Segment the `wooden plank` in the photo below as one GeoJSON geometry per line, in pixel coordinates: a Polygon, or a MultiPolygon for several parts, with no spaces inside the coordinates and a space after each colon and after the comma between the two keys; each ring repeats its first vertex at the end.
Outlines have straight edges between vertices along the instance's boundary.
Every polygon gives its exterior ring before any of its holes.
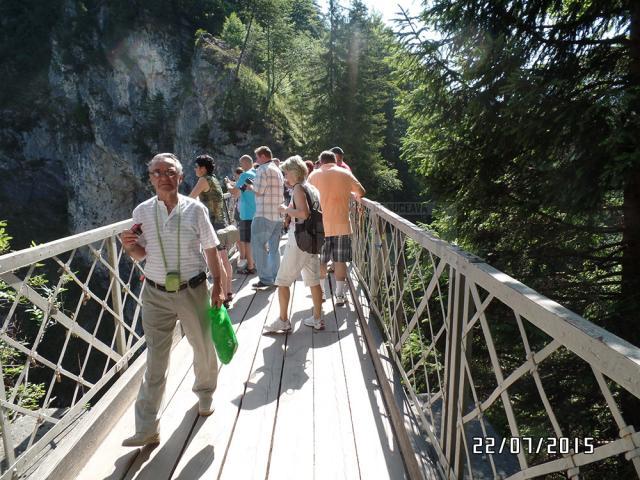
{"type": "MultiPolygon", "coordinates": [[[[277,406],[287,335],[276,334],[274,335],[259,335],[259,342],[257,351],[243,395],[235,400],[240,408],[233,434],[228,446],[218,479],[259,478],[266,478],[277,406]]],[[[278,302],[275,294],[271,311],[266,317],[266,322],[270,323],[278,317],[278,302]]]]}
{"type": "MultiPolygon", "coordinates": [[[[196,422],[200,420],[198,413],[197,397],[192,391],[192,386],[195,380],[195,375],[192,368],[193,362],[191,358],[188,371],[183,380],[171,397],[167,396],[167,405],[163,412],[161,422],[161,442],[156,448],[150,449],[148,455],[139,455],[132,464],[125,478],[126,480],[137,479],[141,480],[151,479],[156,480],[170,477],[191,434],[196,422]]],[[[232,287],[240,286],[244,282],[242,281],[233,283],[232,287]]],[[[224,367],[220,363],[219,368],[224,367]]]]}
{"type": "MultiPolygon", "coordinates": [[[[92,457],[89,458],[84,467],[77,477],[78,480],[86,480],[105,479],[114,480],[124,478],[129,468],[141,452],[141,448],[122,447],[121,442],[134,433],[134,401],[130,406],[120,418],[92,457]]],[[[175,347],[172,354],[167,381],[166,395],[171,395],[176,391],[191,365],[192,359],[192,350],[187,340],[184,336],[175,347]]]]}
{"type": "Polygon", "coordinates": [[[351,407],[351,412],[361,478],[392,479],[402,479],[407,477],[402,457],[399,450],[384,402],[380,386],[371,358],[371,354],[362,333],[360,324],[352,300],[343,307],[337,307],[335,311],[340,337],[340,343],[345,369],[345,375],[351,407]]]}
{"type": "MultiPolygon", "coordinates": [[[[360,322],[365,339],[370,349],[372,362],[377,373],[385,405],[389,414],[389,419],[394,431],[394,435],[404,461],[407,478],[418,478],[437,479],[446,477],[433,459],[436,453],[431,453],[432,447],[427,441],[412,410],[409,402],[403,390],[400,376],[396,372],[392,360],[389,356],[382,335],[377,326],[375,321],[360,322]],[[407,470],[407,463],[412,464],[411,470],[407,470]],[[403,425],[403,430],[398,432],[403,425]]],[[[354,307],[360,319],[370,319],[372,314],[369,309],[366,296],[354,272],[351,268],[348,275],[354,307]]]]}
{"type": "MultiPolygon", "coordinates": [[[[169,477],[198,417],[198,403],[197,398],[191,390],[195,377],[192,367],[188,369],[180,384],[171,396],[166,395],[167,405],[162,413],[161,424],[161,442],[156,448],[145,448],[143,454],[137,456],[125,476],[125,480],[152,480],[169,477]]],[[[193,364],[191,359],[189,367],[193,364]]]]}
{"type": "Polygon", "coordinates": [[[218,478],[225,452],[232,436],[239,409],[238,403],[244,394],[245,385],[250,373],[260,340],[262,328],[271,308],[275,290],[253,292],[248,282],[239,294],[236,304],[230,311],[232,322],[238,325],[236,332],[239,342],[239,346],[233,360],[221,369],[218,378],[218,386],[214,395],[215,412],[209,417],[198,420],[184,452],[177,465],[172,477],[181,479],[218,478]]]}
{"type": "Polygon", "coordinates": [[[302,323],[303,319],[309,316],[309,310],[312,305],[308,288],[298,281],[293,292],[290,316],[294,332],[288,336],[285,354],[278,407],[268,472],[268,478],[275,480],[313,479],[314,452],[313,417],[313,330],[302,323]]]}
{"type": "Polygon", "coordinates": [[[339,341],[338,325],[335,317],[332,299],[328,299],[324,304],[326,329],[313,334],[314,421],[314,450],[315,454],[314,479],[351,479],[361,478],[359,469],[354,435],[351,418],[351,409],[339,341]]]}

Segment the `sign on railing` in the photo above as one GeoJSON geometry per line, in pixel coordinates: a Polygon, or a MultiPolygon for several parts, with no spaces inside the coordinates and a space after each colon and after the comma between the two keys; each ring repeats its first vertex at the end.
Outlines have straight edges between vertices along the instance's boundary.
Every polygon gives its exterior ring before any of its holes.
{"type": "Polygon", "coordinates": [[[640,435],[626,419],[640,409],[640,350],[463,251],[443,241],[374,202],[364,199],[361,207],[351,209],[354,226],[354,267],[370,301],[370,307],[381,322],[391,355],[403,379],[403,385],[449,478],[501,478],[522,479],[558,475],[573,478],[640,478],[640,435]]]}

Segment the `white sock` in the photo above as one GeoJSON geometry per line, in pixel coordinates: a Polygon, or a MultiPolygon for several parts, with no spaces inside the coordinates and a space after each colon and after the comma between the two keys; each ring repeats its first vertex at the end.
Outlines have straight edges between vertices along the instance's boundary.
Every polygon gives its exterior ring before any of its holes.
{"type": "Polygon", "coordinates": [[[344,295],[344,293],[345,281],[341,281],[337,280],[336,283],[336,295],[344,295]]]}

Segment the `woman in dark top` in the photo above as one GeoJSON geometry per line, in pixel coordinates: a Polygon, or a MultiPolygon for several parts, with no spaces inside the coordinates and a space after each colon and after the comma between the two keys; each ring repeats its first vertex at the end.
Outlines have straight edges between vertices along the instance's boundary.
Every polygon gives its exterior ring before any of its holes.
{"type": "Polygon", "coordinates": [[[198,181],[189,196],[193,198],[199,198],[202,203],[208,208],[209,212],[210,220],[220,240],[220,245],[217,247],[220,252],[220,256],[222,260],[225,278],[223,284],[226,288],[226,298],[225,305],[228,307],[233,295],[231,286],[232,278],[232,268],[228,258],[229,239],[222,230],[229,226],[225,216],[224,198],[221,185],[214,175],[214,162],[212,157],[208,155],[201,155],[196,158],[194,167],[196,175],[199,177],[198,181]]]}

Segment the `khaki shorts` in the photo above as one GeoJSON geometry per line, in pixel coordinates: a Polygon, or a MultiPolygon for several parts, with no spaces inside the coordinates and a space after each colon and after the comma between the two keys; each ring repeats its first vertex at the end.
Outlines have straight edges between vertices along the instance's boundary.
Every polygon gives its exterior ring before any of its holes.
{"type": "Polygon", "coordinates": [[[290,229],[288,239],[274,285],[287,287],[294,283],[301,272],[304,283],[307,287],[312,287],[320,284],[320,262],[319,255],[305,252],[299,249],[296,243],[294,233],[290,229]]]}

